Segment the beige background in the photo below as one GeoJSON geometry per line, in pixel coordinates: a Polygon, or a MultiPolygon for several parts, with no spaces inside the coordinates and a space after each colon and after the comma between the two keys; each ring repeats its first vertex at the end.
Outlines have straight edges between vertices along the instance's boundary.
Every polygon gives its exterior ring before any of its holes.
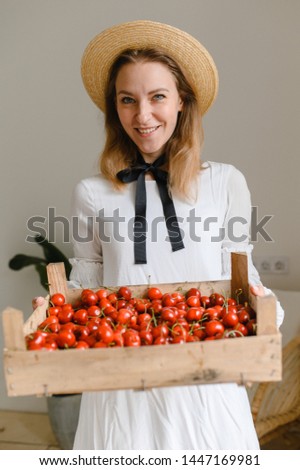
{"type": "MultiPolygon", "coordinates": [[[[56,215],[68,215],[72,188],[79,179],[95,173],[98,155],[103,142],[101,114],[87,96],[80,79],[80,61],[82,53],[89,40],[104,28],[120,22],[138,19],[150,19],[169,23],[187,31],[199,39],[213,55],[220,73],[220,91],[218,99],[204,121],[205,139],[204,159],[233,163],[245,174],[252,194],[252,204],[258,206],[259,217],[269,214],[274,216],[266,227],[275,242],[266,244],[260,237],[254,248],[254,255],[280,255],[289,257],[289,274],[261,277],[267,287],[290,290],[300,290],[299,213],[300,192],[299,187],[300,162],[299,157],[299,97],[300,69],[299,64],[300,4],[299,0],[101,0],[0,0],[1,102],[1,260],[0,265],[1,311],[8,305],[22,309],[27,317],[31,311],[31,299],[36,295],[45,294],[32,267],[16,272],[8,268],[8,260],[17,253],[43,255],[37,244],[26,244],[25,237],[33,234],[27,230],[27,220],[34,215],[47,216],[47,207],[55,207],[56,215]]],[[[6,398],[2,368],[0,382],[0,409],[45,410],[44,398],[6,398]]],[[[56,223],[55,242],[68,256],[72,254],[70,245],[63,242],[62,224],[56,223]]],[[[4,347],[1,334],[0,351],[4,347]]]]}

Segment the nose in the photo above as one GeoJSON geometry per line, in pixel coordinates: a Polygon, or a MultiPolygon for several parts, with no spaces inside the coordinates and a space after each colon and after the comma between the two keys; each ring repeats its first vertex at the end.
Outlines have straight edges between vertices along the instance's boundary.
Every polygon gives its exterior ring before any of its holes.
{"type": "Polygon", "coordinates": [[[151,106],[148,100],[144,100],[140,102],[139,102],[136,115],[137,122],[140,124],[146,124],[149,120],[151,116],[151,106]]]}

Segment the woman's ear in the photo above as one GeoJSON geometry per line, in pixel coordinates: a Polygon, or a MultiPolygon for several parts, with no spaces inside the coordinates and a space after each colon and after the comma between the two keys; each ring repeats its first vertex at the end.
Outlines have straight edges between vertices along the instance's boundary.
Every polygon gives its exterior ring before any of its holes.
{"type": "Polygon", "coordinates": [[[178,112],[181,112],[182,111],[184,106],[184,102],[182,98],[179,98],[178,112]]]}

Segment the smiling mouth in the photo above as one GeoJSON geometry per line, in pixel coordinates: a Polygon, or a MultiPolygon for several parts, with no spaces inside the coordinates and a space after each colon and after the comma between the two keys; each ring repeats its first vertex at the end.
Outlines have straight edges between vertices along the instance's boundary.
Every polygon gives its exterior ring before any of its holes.
{"type": "Polygon", "coordinates": [[[155,127],[147,128],[148,129],[144,128],[144,129],[140,128],[136,128],[136,131],[141,135],[147,135],[151,134],[157,130],[160,126],[153,126],[155,127]]]}

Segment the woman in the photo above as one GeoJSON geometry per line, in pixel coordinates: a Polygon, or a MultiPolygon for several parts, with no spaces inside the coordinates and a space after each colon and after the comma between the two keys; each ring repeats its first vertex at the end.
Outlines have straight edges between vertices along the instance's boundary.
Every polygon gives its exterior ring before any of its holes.
{"type": "MultiPolygon", "coordinates": [[[[72,215],[78,225],[74,234],[74,253],[71,281],[73,287],[96,287],[102,285],[154,284],[186,281],[213,280],[230,277],[230,251],[249,252],[249,276],[254,294],[264,295],[265,290],[252,263],[249,241],[249,224],[251,212],[250,195],[243,175],[231,165],[200,161],[203,138],[201,119],[216,98],[218,86],[218,74],[212,58],[202,45],[186,33],[167,25],[146,21],[136,21],[115,26],[101,33],[88,46],[82,59],[82,75],[84,84],[91,98],[105,114],[107,138],[100,162],[100,174],[77,183],[73,196],[72,215]]],[[[160,388],[143,391],[125,390],[83,393],[79,422],[73,449],[259,449],[245,388],[236,384],[209,385],[160,388]]],[[[278,304],[278,324],[283,313],[278,304]]]]}

